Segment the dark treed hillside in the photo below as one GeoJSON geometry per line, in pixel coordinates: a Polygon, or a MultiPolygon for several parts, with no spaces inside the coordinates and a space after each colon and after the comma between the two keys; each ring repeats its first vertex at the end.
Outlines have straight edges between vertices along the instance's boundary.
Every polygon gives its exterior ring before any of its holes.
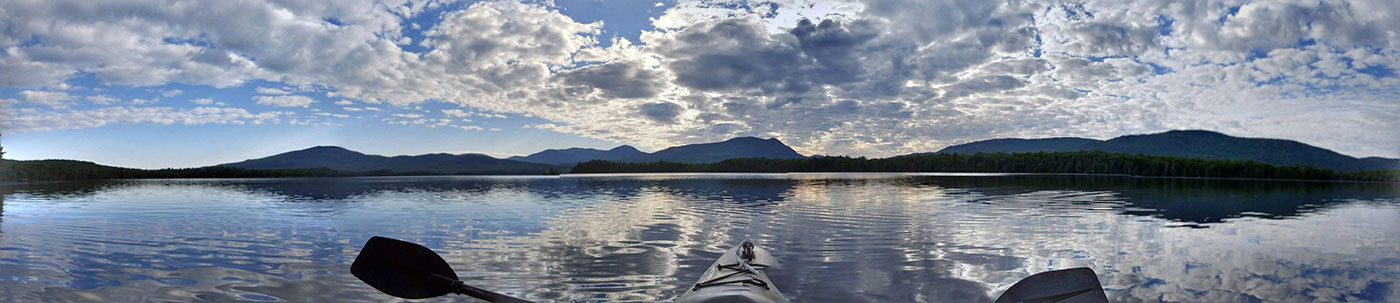
{"type": "Polygon", "coordinates": [[[151,170],[106,166],[90,162],[69,160],[36,160],[30,161],[4,160],[0,168],[0,182],[24,181],[28,182],[49,181],[118,179],[207,178],[260,178],[383,176],[440,175],[448,175],[444,173],[427,171],[405,171],[379,170],[355,172],[336,170],[324,168],[282,169],[248,169],[218,166],[196,168],[164,169],[151,170]]]}
{"type": "Polygon", "coordinates": [[[248,169],[292,169],[325,168],[341,171],[358,172],[380,171],[409,172],[421,172],[433,174],[544,174],[556,168],[552,165],[498,159],[479,154],[454,155],[441,153],[412,156],[400,156],[390,157],[365,154],[334,146],[320,146],[311,148],[279,154],[267,157],[220,165],[218,166],[248,169]]]}
{"type": "Polygon", "coordinates": [[[797,159],[732,159],[710,164],[691,164],[661,161],[640,163],[593,161],[582,163],[574,167],[571,173],[638,173],[661,172],[766,172],[773,173],[796,172],[965,172],[1113,174],[1141,176],[1237,178],[1318,180],[1343,180],[1400,182],[1397,171],[1340,172],[1304,166],[1276,166],[1255,161],[1198,159],[1101,152],[1074,152],[1046,153],[1023,153],[935,154],[879,159],[832,157],[797,159]]]}
{"type": "Polygon", "coordinates": [[[5,160],[0,167],[0,181],[10,182],[17,181],[53,181],[76,180],[158,178],[248,178],[271,177],[315,177],[364,175],[354,173],[322,169],[257,170],[223,167],[148,170],[107,166],[90,162],[69,160],[39,160],[31,161],[5,160]]]}
{"type": "Polygon", "coordinates": [[[987,140],[952,146],[942,149],[937,153],[956,153],[960,154],[993,153],[1056,152],[1089,151],[1101,149],[1104,141],[1081,138],[1055,138],[1033,139],[1006,138],[987,140]]]}
{"type": "Polygon", "coordinates": [[[712,163],[737,158],[799,159],[806,158],[775,138],[763,139],[752,137],[740,137],[720,142],[685,145],[668,148],[654,153],[641,155],[624,160],[626,162],[644,162],[661,161],[691,163],[712,163]]]}
{"type": "Polygon", "coordinates": [[[1123,136],[1104,141],[1079,138],[1014,139],[997,139],[975,142],[948,147],[938,152],[963,154],[994,153],[1100,151],[1119,153],[1229,160],[1252,160],[1275,165],[1304,165],[1341,171],[1388,170],[1400,169],[1400,160],[1380,158],[1356,158],[1291,140],[1235,137],[1215,132],[1195,130],[1179,130],[1155,134],[1123,136]]]}
{"type": "Polygon", "coordinates": [[[608,150],[602,150],[587,148],[551,149],[524,156],[519,156],[507,158],[509,160],[556,165],[572,165],[581,162],[596,160],[619,161],[634,157],[640,156],[646,154],[631,146],[624,145],[608,150]]]}
{"type": "Polygon", "coordinates": [[[712,163],[728,159],[745,158],[797,159],[804,157],[776,139],[763,139],[752,137],[738,137],[726,141],[675,146],[652,153],[642,152],[630,146],[624,145],[607,151],[587,148],[552,149],[521,157],[510,157],[509,160],[556,165],[568,165],[595,160],[630,162],[640,162],[663,161],[690,163],[712,163]]]}

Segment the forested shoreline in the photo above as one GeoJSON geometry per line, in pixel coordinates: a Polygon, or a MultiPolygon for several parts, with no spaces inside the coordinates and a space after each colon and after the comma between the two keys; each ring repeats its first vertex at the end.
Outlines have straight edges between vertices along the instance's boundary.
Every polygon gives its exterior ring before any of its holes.
{"type": "MultiPolygon", "coordinates": [[[[0,182],[24,182],[113,179],[160,179],[183,178],[275,178],[298,177],[330,177],[450,175],[442,173],[380,170],[361,172],[352,172],[322,168],[258,170],[216,166],[193,168],[167,169],[139,169],[107,166],[84,161],[66,160],[36,160],[28,161],[4,160],[0,167],[0,182]]],[[[493,174],[492,172],[471,174],[493,174]]],[[[464,173],[451,175],[469,175],[464,173]]]]}
{"type": "Polygon", "coordinates": [[[1341,172],[1306,166],[1277,166],[1255,161],[1184,158],[1089,151],[1088,152],[939,154],[874,159],[841,156],[800,159],[774,159],[752,158],[732,159],[710,164],[692,164],[662,161],[635,163],[604,161],[598,160],[580,163],[571,170],[572,174],[595,173],[658,173],[691,172],[782,173],[795,172],[951,172],[1104,174],[1163,177],[1243,178],[1256,179],[1325,180],[1367,181],[1374,182],[1400,182],[1400,171],[1384,170],[1353,172],[1341,172]]]}

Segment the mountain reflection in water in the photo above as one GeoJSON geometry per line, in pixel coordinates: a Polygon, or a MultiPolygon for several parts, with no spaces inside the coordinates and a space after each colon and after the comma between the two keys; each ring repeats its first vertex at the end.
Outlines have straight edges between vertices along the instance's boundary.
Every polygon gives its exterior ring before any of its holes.
{"type": "MultiPolygon", "coordinates": [[[[350,276],[348,265],[369,236],[380,235],[416,242],[439,251],[468,283],[544,302],[665,301],[680,295],[727,246],[749,237],[770,249],[782,264],[768,273],[785,295],[797,302],[988,302],[1016,281],[1035,272],[1082,266],[1095,268],[1114,302],[1400,301],[1400,190],[1389,184],[1331,183],[976,174],[944,175],[859,174],[698,174],[538,177],[419,177],[217,180],[148,180],[55,183],[0,187],[0,301],[305,301],[392,300],[350,276]]],[[[466,297],[436,299],[466,301],[466,297]]]]}

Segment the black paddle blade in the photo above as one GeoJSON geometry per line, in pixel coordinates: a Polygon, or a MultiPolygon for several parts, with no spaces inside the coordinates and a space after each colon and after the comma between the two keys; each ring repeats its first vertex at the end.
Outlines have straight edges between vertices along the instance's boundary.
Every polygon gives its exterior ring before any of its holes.
{"type": "Polygon", "coordinates": [[[1108,303],[1106,296],[1096,275],[1092,269],[1085,267],[1039,273],[1018,281],[997,299],[994,303],[1108,303]]]}
{"type": "Polygon", "coordinates": [[[397,297],[411,299],[418,299],[435,297],[453,293],[454,288],[451,284],[457,279],[455,273],[442,257],[431,250],[418,244],[377,236],[370,239],[362,249],[351,267],[352,274],[367,284],[382,292],[397,297]]]}

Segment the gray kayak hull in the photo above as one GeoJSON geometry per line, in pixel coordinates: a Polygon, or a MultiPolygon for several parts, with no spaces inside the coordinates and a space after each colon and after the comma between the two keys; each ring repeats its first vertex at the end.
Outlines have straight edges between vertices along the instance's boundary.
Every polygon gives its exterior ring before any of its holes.
{"type": "Polygon", "coordinates": [[[776,260],[770,253],[746,239],[719,257],[687,292],[677,298],[676,303],[785,303],[789,302],[770,281],[764,270],[777,265],[776,260]]]}

